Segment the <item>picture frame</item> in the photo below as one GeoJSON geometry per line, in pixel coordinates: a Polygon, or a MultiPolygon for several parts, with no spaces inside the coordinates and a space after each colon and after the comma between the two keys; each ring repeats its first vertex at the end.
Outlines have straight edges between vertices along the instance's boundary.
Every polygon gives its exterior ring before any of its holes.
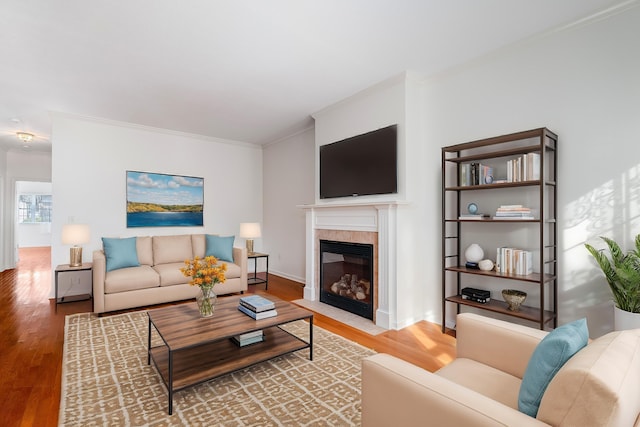
{"type": "Polygon", "coordinates": [[[134,171],[126,171],[126,216],[127,228],[146,227],[203,226],[204,190],[204,178],[180,175],[134,171]]]}

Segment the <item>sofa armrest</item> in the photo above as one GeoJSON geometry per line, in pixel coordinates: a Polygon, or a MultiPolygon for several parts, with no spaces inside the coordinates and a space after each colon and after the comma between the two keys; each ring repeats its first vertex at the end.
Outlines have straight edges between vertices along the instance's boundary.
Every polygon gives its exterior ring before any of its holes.
{"type": "Polygon", "coordinates": [[[234,263],[241,267],[241,275],[240,279],[242,284],[243,290],[244,291],[248,290],[247,255],[247,251],[246,247],[237,248],[239,247],[233,247],[233,255],[234,263]]]}
{"type": "Polygon", "coordinates": [[[538,344],[548,333],[537,329],[500,320],[469,313],[462,313],[456,317],[457,358],[468,358],[492,367],[522,379],[528,363],[534,350],[538,344]]]}
{"type": "Polygon", "coordinates": [[[93,304],[95,313],[103,313],[105,310],[105,304],[104,300],[106,272],[106,257],[103,250],[95,250],[93,253],[92,265],[93,287],[93,304]]]}
{"type": "Polygon", "coordinates": [[[384,427],[396,425],[405,427],[422,426],[541,426],[548,425],[518,411],[430,372],[390,355],[384,354],[378,354],[365,358],[362,362],[362,427],[384,427]]]}

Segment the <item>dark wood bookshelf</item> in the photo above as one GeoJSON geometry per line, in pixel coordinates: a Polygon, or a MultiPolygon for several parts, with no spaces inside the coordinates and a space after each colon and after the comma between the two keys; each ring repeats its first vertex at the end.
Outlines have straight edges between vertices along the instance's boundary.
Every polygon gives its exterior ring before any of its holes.
{"type": "Polygon", "coordinates": [[[540,329],[557,326],[557,238],[557,135],[545,127],[442,147],[442,330],[445,330],[448,306],[454,305],[458,314],[461,306],[469,306],[526,320],[537,323],[540,329]],[[494,237],[503,233],[507,242],[509,233],[522,228],[530,235],[538,235],[518,244],[535,254],[535,273],[527,275],[506,274],[495,271],[484,271],[465,267],[463,242],[467,233],[472,236],[479,228],[490,227],[494,237]],[[494,300],[484,304],[464,299],[460,296],[462,288],[471,282],[473,276],[482,276],[489,287],[496,288],[499,282],[509,283],[509,287],[519,288],[526,292],[534,285],[538,298],[527,301],[533,306],[524,306],[517,312],[509,310],[505,302],[494,300]],[[520,200],[526,200],[528,205],[538,211],[533,219],[494,219],[490,212],[482,212],[491,215],[486,218],[464,219],[463,215],[463,201],[472,197],[491,202],[498,198],[513,199],[515,205],[520,200]],[[503,166],[511,160],[528,165],[527,172],[531,172],[532,164],[537,168],[533,176],[524,173],[524,168],[519,171],[518,180],[506,181],[494,175],[494,182],[469,185],[468,180],[461,177],[471,163],[482,161],[488,166],[503,166]],[[540,162],[529,163],[528,153],[537,153],[540,162]]]}
{"type": "Polygon", "coordinates": [[[458,304],[482,309],[527,320],[533,322],[538,322],[542,316],[543,324],[547,324],[556,319],[556,315],[553,311],[543,310],[529,306],[521,305],[518,311],[509,310],[506,302],[493,299],[486,303],[481,303],[466,299],[463,299],[461,295],[455,295],[445,298],[446,301],[458,304]]]}

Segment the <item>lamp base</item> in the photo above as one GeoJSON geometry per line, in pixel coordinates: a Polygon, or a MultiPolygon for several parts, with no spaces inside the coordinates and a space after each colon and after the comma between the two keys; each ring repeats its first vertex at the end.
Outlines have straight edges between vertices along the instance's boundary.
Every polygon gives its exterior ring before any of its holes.
{"type": "Polygon", "coordinates": [[[247,250],[249,254],[253,254],[254,252],[254,240],[252,239],[248,239],[247,238],[246,243],[247,250]]]}
{"type": "Polygon", "coordinates": [[[82,247],[76,246],[70,248],[70,259],[69,266],[72,267],[78,267],[82,265],[82,247]]]}

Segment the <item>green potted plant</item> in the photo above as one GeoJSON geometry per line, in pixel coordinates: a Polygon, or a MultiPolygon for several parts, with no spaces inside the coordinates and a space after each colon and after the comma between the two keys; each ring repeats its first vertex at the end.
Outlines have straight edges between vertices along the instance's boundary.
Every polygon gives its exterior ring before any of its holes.
{"type": "Polygon", "coordinates": [[[584,245],[598,263],[604,274],[612,292],[615,304],[614,315],[615,330],[640,328],[640,234],[635,237],[635,249],[624,253],[615,241],[606,237],[600,237],[607,244],[609,251],[608,257],[605,250],[598,250],[588,244],[584,245]]]}

